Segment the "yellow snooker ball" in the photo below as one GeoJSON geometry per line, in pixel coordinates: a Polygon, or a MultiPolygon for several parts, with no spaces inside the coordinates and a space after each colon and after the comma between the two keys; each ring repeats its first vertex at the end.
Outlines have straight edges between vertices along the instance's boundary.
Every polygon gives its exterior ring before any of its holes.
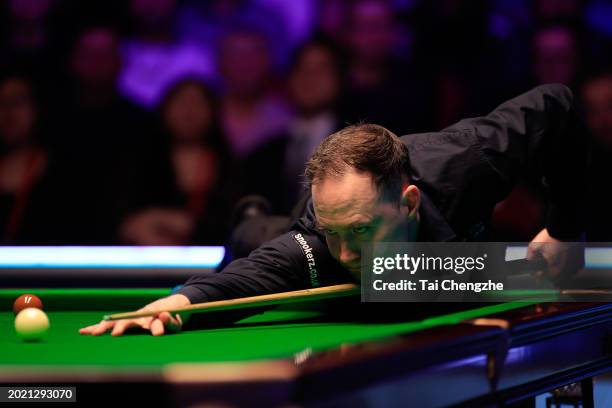
{"type": "Polygon", "coordinates": [[[50,327],[49,319],[46,314],[42,310],[35,308],[26,308],[18,313],[15,319],[15,329],[19,337],[26,341],[36,341],[41,339],[50,327]]]}

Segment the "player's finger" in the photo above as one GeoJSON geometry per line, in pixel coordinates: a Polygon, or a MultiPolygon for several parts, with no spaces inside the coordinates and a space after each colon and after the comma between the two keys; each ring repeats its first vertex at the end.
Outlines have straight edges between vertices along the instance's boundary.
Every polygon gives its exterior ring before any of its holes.
{"type": "Polygon", "coordinates": [[[92,325],[85,327],[79,329],[79,333],[82,334],[90,334],[98,325],[99,324],[95,324],[93,325],[92,325]]]}
{"type": "Polygon", "coordinates": [[[151,322],[150,329],[152,335],[155,336],[160,336],[164,334],[165,332],[164,324],[160,319],[156,318],[151,322]]]}
{"type": "Polygon", "coordinates": [[[119,336],[123,334],[127,328],[133,327],[135,326],[139,326],[137,321],[134,319],[124,319],[126,320],[121,320],[117,321],[111,333],[112,336],[119,336]]]}
{"type": "Polygon", "coordinates": [[[103,321],[96,325],[93,329],[89,334],[96,336],[100,335],[104,333],[108,330],[113,327],[115,322],[107,321],[103,321]]]}

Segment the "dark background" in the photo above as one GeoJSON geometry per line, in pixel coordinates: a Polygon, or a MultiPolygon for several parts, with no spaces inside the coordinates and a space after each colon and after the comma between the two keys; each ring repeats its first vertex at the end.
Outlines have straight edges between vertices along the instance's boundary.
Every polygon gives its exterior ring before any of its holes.
{"type": "MultiPolygon", "coordinates": [[[[591,134],[587,136],[592,147],[588,177],[581,186],[568,186],[568,199],[585,199],[588,239],[612,242],[609,192],[612,157],[612,2],[601,0],[251,0],[127,0],[123,1],[31,0],[5,0],[0,3],[0,243],[15,245],[98,245],[121,244],[152,245],[219,244],[226,242],[233,206],[246,194],[261,194],[269,200],[274,213],[287,215],[299,194],[302,165],[322,138],[348,123],[376,122],[399,134],[439,130],[463,117],[485,114],[501,102],[540,83],[561,82],[572,88],[591,134]]],[[[541,229],[546,200],[538,182],[529,175],[496,210],[493,225],[496,239],[526,241],[541,229]]]]}

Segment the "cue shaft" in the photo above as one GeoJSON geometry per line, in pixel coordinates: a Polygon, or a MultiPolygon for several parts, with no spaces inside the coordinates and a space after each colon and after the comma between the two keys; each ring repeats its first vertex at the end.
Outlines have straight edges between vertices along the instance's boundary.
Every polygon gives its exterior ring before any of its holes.
{"type": "Polygon", "coordinates": [[[355,295],[360,293],[359,286],[355,284],[342,284],[317,288],[255,296],[226,300],[193,304],[180,308],[169,310],[156,310],[113,314],[104,316],[104,320],[109,321],[153,316],[162,312],[168,312],[172,314],[188,312],[208,312],[259,307],[264,306],[278,305],[303,301],[311,301],[355,295]]]}

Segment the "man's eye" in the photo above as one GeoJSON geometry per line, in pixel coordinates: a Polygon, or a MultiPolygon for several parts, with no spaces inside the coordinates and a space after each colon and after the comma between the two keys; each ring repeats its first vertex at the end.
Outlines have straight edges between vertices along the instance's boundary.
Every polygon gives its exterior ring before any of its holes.
{"type": "Polygon", "coordinates": [[[368,226],[358,226],[353,228],[353,231],[358,234],[363,234],[367,232],[368,232],[369,228],[368,226]]]}
{"type": "Polygon", "coordinates": [[[333,230],[329,229],[324,229],[325,234],[329,235],[333,235],[337,234],[337,232],[333,230]]]}

